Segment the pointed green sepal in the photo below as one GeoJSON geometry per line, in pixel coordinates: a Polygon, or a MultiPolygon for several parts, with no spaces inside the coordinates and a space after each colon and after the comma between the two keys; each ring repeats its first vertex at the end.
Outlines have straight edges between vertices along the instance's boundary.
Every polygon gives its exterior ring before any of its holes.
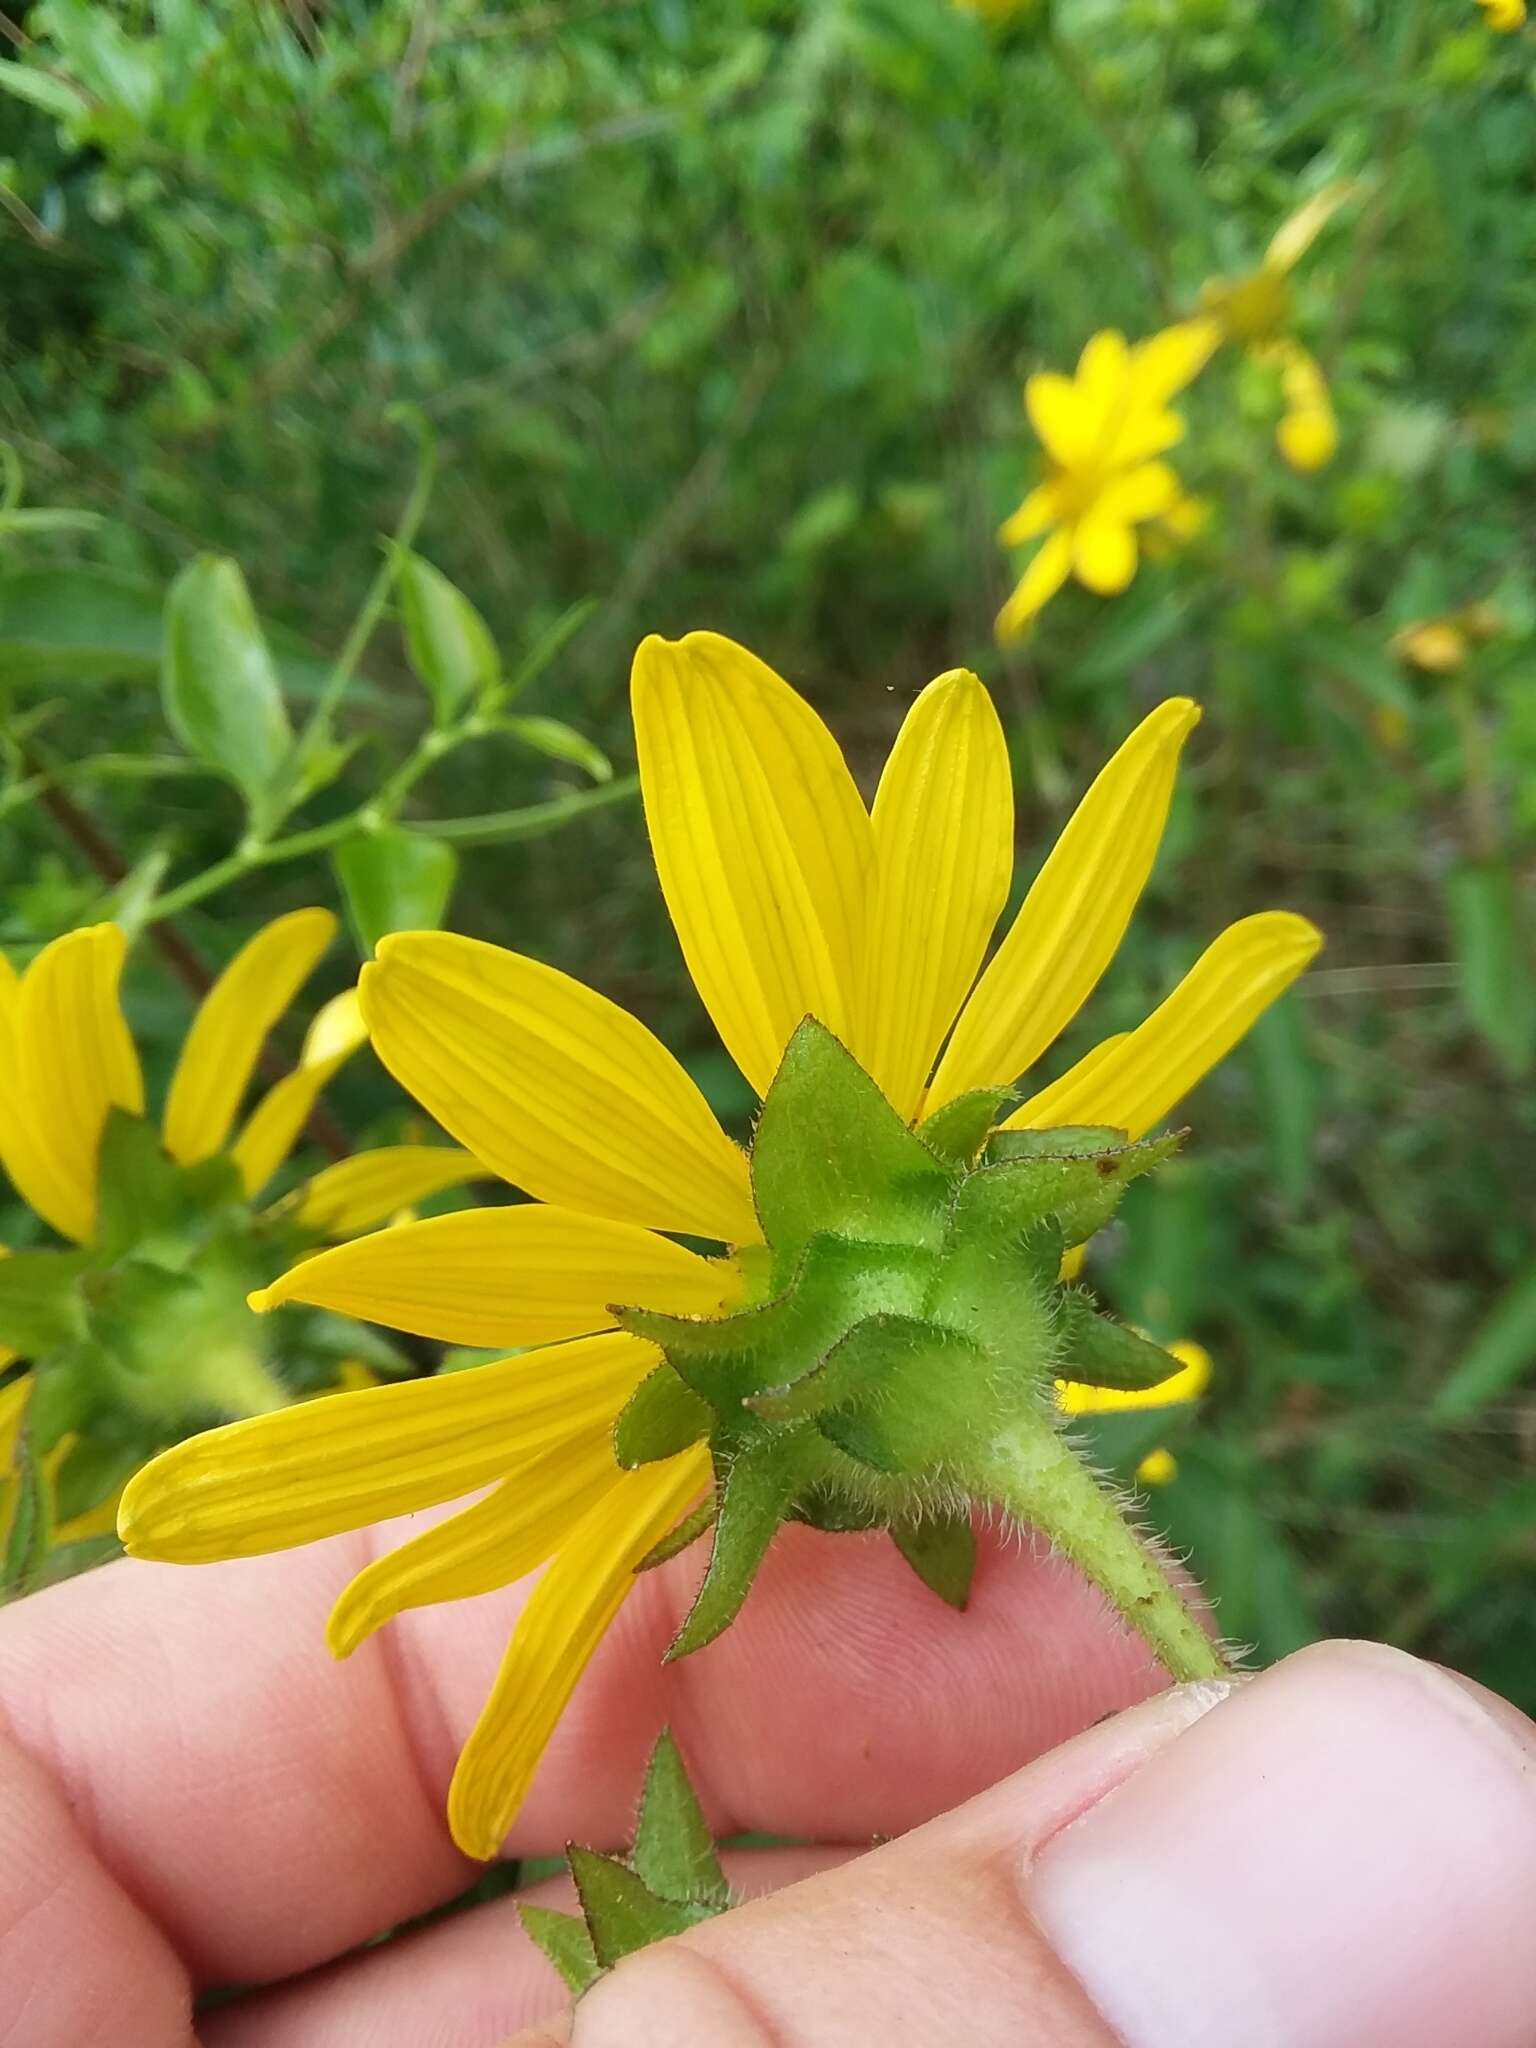
{"type": "Polygon", "coordinates": [[[1049,1220],[1059,1229],[1066,1244],[1083,1243],[1111,1220],[1128,1185],[1166,1160],[1183,1143],[1184,1131],[1126,1144],[1118,1132],[1076,1131],[1061,1132],[1000,1133],[988,1148],[988,1163],[967,1178],[956,1200],[956,1229],[963,1235],[979,1227],[1025,1233],[1049,1220]],[[1066,1140],[1059,1149],[1047,1151],[1036,1145],[1017,1149],[1002,1140],[1066,1140]]]}
{"type": "Polygon", "coordinates": [[[650,1759],[630,1861],[635,1871],[655,1895],[664,1900],[721,1911],[730,1904],[730,1892],[715,1851],[714,1842],[670,1731],[663,1729],[650,1759]]]}
{"type": "Polygon", "coordinates": [[[640,1384],[621,1412],[615,1425],[613,1439],[616,1461],[626,1469],[632,1469],[676,1455],[709,1435],[715,1414],[710,1405],[683,1383],[669,1364],[662,1363],[640,1384]]]}
{"type": "Polygon", "coordinates": [[[582,1918],[536,1905],[518,1902],[517,1911],[525,1931],[551,1964],[574,1997],[581,1997],[602,1974],[587,1926],[582,1918]]]}
{"type": "Polygon", "coordinates": [[[1088,1296],[1077,1290],[1065,1292],[1060,1303],[1061,1358],[1060,1376],[1089,1385],[1136,1392],[1159,1384],[1179,1370],[1178,1363],[1166,1350],[1122,1324],[1113,1321],[1098,1313],[1088,1296]]]}
{"type": "Polygon", "coordinates": [[[891,1533],[894,1544],[919,1578],[952,1607],[963,1612],[968,1604],[976,1560],[976,1540],[970,1510],[942,1511],[892,1522],[891,1533]]]}
{"type": "Polygon", "coordinates": [[[995,1161],[1040,1157],[1090,1157],[1125,1148],[1131,1141],[1123,1128],[1108,1126],[1056,1126],[1037,1129],[1004,1129],[995,1131],[988,1147],[989,1158],[995,1161]]]}
{"type": "Polygon", "coordinates": [[[1007,1089],[980,1089],[958,1096],[917,1126],[916,1135],[943,1163],[967,1167],[973,1165],[1007,1106],[1016,1100],[1015,1090],[1007,1089]]]}
{"type": "Polygon", "coordinates": [[[86,1327],[86,1309],[78,1284],[91,1262],[88,1253],[31,1249],[0,1259],[0,1342],[24,1357],[37,1358],[83,1337],[86,1327]]]}
{"type": "Polygon", "coordinates": [[[52,1516],[48,1485],[33,1434],[24,1422],[14,1444],[9,1474],[12,1508],[0,1561],[0,1592],[7,1596],[25,1593],[33,1584],[47,1556],[52,1536],[52,1516]]]}
{"type": "Polygon", "coordinates": [[[961,1333],[913,1317],[878,1314],[857,1325],[842,1342],[840,1369],[850,1382],[864,1385],[870,1390],[847,1405],[819,1415],[815,1425],[825,1439],[868,1468],[883,1475],[918,1475],[943,1462],[951,1442],[985,1425],[993,1369],[983,1349],[961,1333]]]}
{"type": "Polygon", "coordinates": [[[793,1034],[763,1103],[752,1152],[753,1194],[766,1239],[781,1258],[796,1253],[818,1232],[838,1232],[870,1242],[935,1244],[937,1205],[948,1179],[934,1154],[911,1132],[844,1046],[814,1018],[806,1018],[793,1034]]]}
{"type": "Polygon", "coordinates": [[[573,1844],[567,1847],[567,1857],[597,1964],[603,1969],[610,1968],[630,1953],[685,1931],[710,1914],[695,1904],[659,1898],[636,1872],[619,1860],[573,1844]]]}
{"type": "Polygon", "coordinates": [[[718,1491],[716,1519],[710,1561],[692,1607],[666,1653],[666,1662],[674,1661],[712,1642],[736,1617],[776,1531],[804,1477],[793,1438],[765,1443],[758,1451],[740,1453],[731,1464],[718,1491]]]}
{"type": "Polygon", "coordinates": [[[101,1261],[109,1263],[138,1248],[169,1259],[181,1255],[187,1238],[202,1239],[221,1208],[243,1201],[237,1167],[226,1154],[184,1168],[167,1156],[157,1129],[143,1118],[114,1107],[108,1114],[101,1141],[98,1172],[98,1209],[95,1246],[101,1261]]]}
{"type": "Polygon", "coordinates": [[[716,1514],[715,1502],[712,1496],[698,1505],[648,1551],[635,1567],[637,1572],[656,1568],[680,1554],[701,1537],[713,1526],[716,1514]]]}

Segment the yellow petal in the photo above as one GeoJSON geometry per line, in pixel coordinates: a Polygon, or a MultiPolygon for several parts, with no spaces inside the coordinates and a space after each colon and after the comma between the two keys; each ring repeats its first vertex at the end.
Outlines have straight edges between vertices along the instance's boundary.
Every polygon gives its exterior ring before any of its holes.
{"type": "Polygon", "coordinates": [[[358,988],[354,986],[343,991],[328,1001],[314,1017],[305,1038],[300,1061],[302,1067],[320,1064],[357,1049],[368,1037],[362,1013],[358,988]]]}
{"type": "Polygon", "coordinates": [[[321,1170],[306,1183],[294,1219],[303,1227],[324,1236],[342,1238],[367,1230],[431,1195],[486,1175],[486,1168],[466,1150],[438,1145],[399,1145],[360,1153],[321,1170]]]}
{"type": "Polygon", "coordinates": [[[1182,1340],[1167,1347],[1171,1356],[1179,1361],[1179,1369],[1150,1387],[1133,1390],[1101,1387],[1063,1380],[1056,1381],[1057,1405],[1068,1415],[1098,1414],[1141,1411],[1187,1404],[1203,1396],[1211,1381],[1212,1363],[1208,1352],[1190,1340],[1182,1340]]]}
{"type": "Polygon", "coordinates": [[[1289,216],[1272,238],[1264,257],[1265,265],[1283,272],[1291,269],[1311,245],[1325,224],[1355,190],[1355,180],[1341,180],[1324,187],[1289,216]]]}
{"type": "Polygon", "coordinates": [[[1074,469],[1086,461],[1092,450],[1099,422],[1073,379],[1056,372],[1039,372],[1027,378],[1024,394],[1026,412],[1045,451],[1063,468],[1074,469]]]}
{"type": "Polygon", "coordinates": [[[488,1860],[496,1855],[518,1811],[550,1737],[580,1677],[633,1584],[636,1565],[673,1526],[710,1482],[708,1454],[700,1447],[665,1462],[622,1474],[565,1540],[522,1613],[490,1697],[469,1738],[450,1786],[448,1809],[453,1840],[469,1855],[488,1860]]]}
{"type": "Polygon", "coordinates": [[[999,530],[999,539],[1002,545],[1009,547],[1020,545],[1044,532],[1062,519],[1062,494],[1059,484],[1048,480],[1031,490],[1017,509],[999,530]]]}
{"type": "Polygon", "coordinates": [[[664,1237],[636,1226],[539,1204],[473,1209],[381,1230],[300,1261],[271,1286],[249,1297],[259,1312],[296,1300],[451,1344],[490,1347],[539,1345],[608,1328],[615,1322],[609,1304],[637,1304],[681,1315],[716,1315],[740,1287],[733,1268],[711,1262],[664,1237]]]}
{"type": "Polygon", "coordinates": [[[267,1091],[251,1114],[230,1151],[247,1197],[257,1196],[293,1149],[324,1087],[350,1056],[354,1048],[348,1047],[315,1064],[301,1066],[267,1091]]]}
{"type": "Polygon", "coordinates": [[[1007,745],[990,697],[975,675],[957,669],[929,684],[908,712],[883,773],[873,811],[876,866],[861,1003],[851,1049],[904,1120],[915,1116],[937,1050],[975,978],[1010,886],[1013,844],[1013,802],[1007,745]]]}
{"type": "Polygon", "coordinates": [[[1321,947],[1322,935],[1306,919],[1288,912],[1263,912],[1238,921],[1219,936],[1162,1005],[1107,1053],[1100,1048],[1005,1120],[1008,1128],[1041,1129],[1061,1125],[1100,1124],[1127,1131],[1134,1139],[1155,1125],[1228,1053],[1264,1011],[1296,979],[1321,947]]]}
{"type": "Polygon", "coordinates": [[[1337,422],[1330,407],[1290,412],[1282,416],[1276,427],[1276,443],[1283,457],[1292,468],[1304,473],[1311,473],[1327,465],[1337,452],[1339,437],[1337,422]]]}
{"type": "Polygon", "coordinates": [[[202,1001],[185,1041],[168,1092],[163,1127],[166,1148],[175,1160],[188,1165],[213,1156],[223,1146],[267,1035],[291,1003],[334,936],[336,920],[326,909],[297,910],[268,924],[241,948],[202,1001]]]}
{"type": "Polygon", "coordinates": [[[1100,440],[1107,422],[1123,409],[1128,393],[1131,355],[1123,335],[1113,330],[1103,330],[1091,336],[1081,352],[1076,372],[1076,389],[1093,422],[1094,440],[1100,440]]]}
{"type": "Polygon", "coordinates": [[[84,1243],[94,1234],[99,1146],[108,1111],[115,1106],[139,1115],[143,1108],[143,1086],[137,1056],[119,1005],[118,987],[127,945],[119,928],[106,924],[70,932],[43,949],[23,976],[13,1012],[15,1068],[5,1159],[20,1192],[34,1209],[63,1234],[84,1243]]]}
{"type": "Polygon", "coordinates": [[[1022,636],[1038,612],[1061,588],[1071,569],[1073,550],[1072,530],[1063,528],[1051,533],[1028,564],[1018,584],[998,615],[995,628],[998,639],[1005,644],[1022,636]]]}
{"type": "Polygon", "coordinates": [[[1139,344],[1132,353],[1129,378],[1138,404],[1161,406],[1188,385],[1207,364],[1222,338],[1220,325],[1212,319],[1199,317],[1175,324],[1139,344]]]}
{"type": "Polygon", "coordinates": [[[131,1555],[188,1563],[265,1554],[452,1499],[494,1481],[574,1434],[609,1424],[660,1356],[656,1348],[618,1331],[464,1370],[326,1396],[192,1437],[161,1454],[129,1481],[119,1509],[119,1534],[131,1555]]]}
{"type": "Polygon", "coordinates": [[[658,875],[689,971],[729,1053],[760,1095],[766,1092],[789,1037],[805,1016],[813,1015],[847,1043],[863,946],[872,845],[868,818],[839,747],[811,706],[755,656],[722,636],[700,632],[671,643],[650,635],[634,657],[632,700],[642,793],[658,875]]]}
{"type": "Polygon", "coordinates": [[[1171,411],[1157,408],[1133,408],[1122,422],[1114,439],[1111,452],[1114,466],[1124,468],[1150,460],[1176,445],[1184,436],[1185,424],[1181,417],[1171,411]]]}
{"type": "Polygon", "coordinates": [[[1159,1447],[1147,1453],[1138,1464],[1135,1475],[1137,1483],[1144,1486],[1161,1486],[1173,1483],[1178,1477],[1178,1463],[1172,1453],[1165,1448],[1159,1447]]]}
{"type": "Polygon", "coordinates": [[[1427,672],[1439,674],[1453,673],[1464,664],[1468,653],[1467,637],[1453,620],[1441,618],[1418,621],[1402,629],[1391,638],[1390,646],[1400,657],[1427,672]]]}
{"type": "Polygon", "coordinates": [[[1099,595],[1114,595],[1125,589],[1134,577],[1137,561],[1137,544],[1131,528],[1096,510],[1080,523],[1075,532],[1074,547],[1074,568],[1079,581],[1099,595]]]}
{"type": "Polygon", "coordinates": [[[1182,494],[1177,475],[1167,463],[1147,461],[1109,484],[1100,492],[1093,509],[1093,516],[1126,525],[1167,516],[1181,502],[1182,494]]]}
{"type": "Polygon", "coordinates": [[[1045,1051],[1085,1002],[1113,957],[1154,863],[1171,799],[1180,752],[1200,713],[1190,699],[1169,699],[1147,716],[1099,774],[1061,835],[965,1009],[939,1067],[926,1107],[929,1113],[968,1090],[1011,1083],[1045,1051]]]}
{"type": "Polygon", "coordinates": [[[361,977],[364,1008],[377,1054],[399,1081],[449,1132],[498,1173],[537,1198],[621,1220],[741,1243],[758,1239],[745,1155],[725,1136],[693,1081],[650,1031],[616,1005],[555,969],[481,942],[439,933],[410,933],[386,937],[361,977]]]}
{"type": "Polygon", "coordinates": [[[618,1477],[609,1426],[574,1437],[519,1470],[491,1494],[377,1560],[351,1582],[335,1605],[326,1628],[331,1654],[344,1658],[381,1625],[407,1609],[475,1596],[512,1583],[544,1563],[618,1477]]]}

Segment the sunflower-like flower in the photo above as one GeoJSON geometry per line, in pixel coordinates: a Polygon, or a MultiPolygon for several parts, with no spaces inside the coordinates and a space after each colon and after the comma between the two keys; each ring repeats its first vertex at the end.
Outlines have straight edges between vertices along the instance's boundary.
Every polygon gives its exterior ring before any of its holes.
{"type": "MultiPolygon", "coordinates": [[[[450,1826],[471,1854],[495,1854],[566,1700],[638,1571],[715,1525],[710,1570],[674,1653],[699,1646],[730,1620],[778,1522],[788,1514],[826,1528],[886,1526],[929,1583],[963,1599],[970,1522],[951,1507],[972,1445],[987,1450],[1015,1425],[987,1409],[997,1387],[1044,1437],[1054,1502],[1100,1500],[1050,1421],[1053,1379],[1139,1387],[1168,1378],[1167,1354],[1093,1317],[1079,1292],[1055,1284],[1063,1252],[1097,1228],[1123,1185],[1176,1142],[1129,1143],[1160,1122],[1305,966],[1320,941],[1305,919],[1276,911],[1228,927],[1154,1013],[1019,1102],[1010,1091],[1072,1021],[1112,959],[1154,862],[1194,704],[1170,699],[1144,719],[1088,790],[987,966],[982,965],[1011,884],[1014,824],[1008,748],[987,690],[963,670],[940,676],[911,706],[868,810],[832,736],[811,707],[756,657],[718,635],[641,646],[632,697],[644,803],[659,879],[691,976],[728,1051],[764,1103],[750,1157],[727,1136],[683,1067],[638,1020],[551,966],[466,937],[420,932],[385,939],[360,988],[374,1050],[425,1109],[531,1201],[405,1224],[307,1259],[259,1297],[263,1306],[302,1301],[460,1345],[530,1349],[498,1361],[238,1423],[170,1450],[127,1489],[119,1526],[134,1554],[192,1562],[273,1550],[491,1488],[472,1505],[376,1560],[339,1597],[328,1638],[342,1656],[402,1609],[491,1590],[546,1562],[449,1791],[450,1826]],[[911,1366],[916,1413],[931,1396],[948,1401],[941,1480],[906,1477],[929,1453],[881,1437],[909,1408],[885,1375],[911,1366]]],[[[1065,1534],[1065,1507],[1049,1529],[1128,1608],[1160,1597],[1117,1535],[1113,1568],[1065,1534]]],[[[1176,1649],[1208,1659],[1206,1638],[1186,1619],[1176,1649]]]]}
{"type": "Polygon", "coordinates": [[[111,923],[73,931],[45,947],[21,975],[0,955],[0,1159],[22,1200],[71,1247],[26,1249],[0,1260],[0,1375],[26,1361],[0,1388],[0,1527],[24,1508],[41,1543],[110,1533],[117,1494],[128,1472],[172,1438],[215,1417],[258,1413],[337,1380],[348,1349],[339,1326],[311,1318],[306,1331],[272,1332],[245,1304],[250,1285],[309,1247],[376,1225],[410,1201],[469,1177],[476,1165],[456,1147],[397,1146],[357,1156],[320,1171],[304,1190],[262,1217],[254,1206],[291,1151],[323,1087],[364,1039],[355,991],[337,998],[316,1016],[297,1069],[268,1089],[236,1131],[236,1120],[266,1038],[334,936],[334,917],[308,908],[273,921],[246,944],[205,996],[179,1054],[158,1135],[147,1122],[141,1065],[118,998],[127,941],[111,923]]]}
{"type": "Polygon", "coordinates": [[[999,539],[1009,548],[1045,536],[996,621],[1002,641],[1018,638],[1071,575],[1099,595],[1117,594],[1132,581],[1138,562],[1137,526],[1178,517],[1184,494],[1175,471],[1159,458],[1182,438],[1185,423],[1169,404],[1206,363],[1220,336],[1204,319],[1169,328],[1134,347],[1110,329],[1089,338],[1072,377],[1041,371],[1026,380],[1025,408],[1048,457],[1049,471],[1002,527],[999,539]]]}
{"type": "Polygon", "coordinates": [[[1295,335],[1295,303],[1289,275],[1336,211],[1354,192],[1353,182],[1341,181],[1322,189],[1291,214],[1274,235],[1259,265],[1240,277],[1208,280],[1200,295],[1201,313],[1192,325],[1206,328],[1212,348],[1224,341],[1246,350],[1254,362],[1278,374],[1284,406],[1274,434],[1283,459],[1300,472],[1316,471],[1331,461],[1339,446],[1337,421],[1321,367],[1295,335]]]}

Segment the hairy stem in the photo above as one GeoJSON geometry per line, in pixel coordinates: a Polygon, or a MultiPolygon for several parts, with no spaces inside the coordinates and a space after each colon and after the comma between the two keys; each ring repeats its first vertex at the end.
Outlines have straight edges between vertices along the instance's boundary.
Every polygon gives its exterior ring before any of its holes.
{"type": "Polygon", "coordinates": [[[1177,1682],[1225,1676],[1228,1668],[1221,1652],[1170,1581],[1155,1554],[1128,1524],[1117,1505],[1051,1423],[1043,1418],[1011,1426],[990,1445],[980,1475],[989,1497],[1023,1523],[1047,1536],[1058,1551],[1087,1575],[1126,1622],[1140,1634],[1177,1682]]]}

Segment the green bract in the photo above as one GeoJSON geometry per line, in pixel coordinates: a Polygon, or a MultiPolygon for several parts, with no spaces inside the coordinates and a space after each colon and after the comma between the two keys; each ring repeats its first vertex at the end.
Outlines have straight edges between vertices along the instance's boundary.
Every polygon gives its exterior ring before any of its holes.
{"type": "Polygon", "coordinates": [[[620,1463],[637,1467],[707,1437],[717,1477],[713,1502],[650,1561],[714,1527],[710,1566],[670,1655],[701,1648],[734,1619],[778,1524],[792,1518],[829,1530],[887,1527],[911,1566],[948,1601],[964,1605],[973,1559],[970,1505],[998,1504],[1042,1531],[1090,1574],[1160,1649],[1205,1667],[1213,1653],[1062,1431],[1053,1390],[1058,1377],[1125,1389],[1152,1386],[1169,1375],[1167,1352],[1099,1313],[1085,1292],[1060,1280],[1063,1255],[1109,1221],[1127,1185],[1179,1147],[1179,1134],[1131,1144],[1110,1129],[995,1130],[1002,1093],[962,1097],[913,1132],[841,1044],[810,1018],[796,1030],[763,1105],[752,1156],[753,1194],[766,1243],[747,1305],[720,1319],[671,1315],[624,1304],[614,1310],[623,1327],[660,1345],[665,1359],[620,1415],[614,1440],[620,1463]]]}

